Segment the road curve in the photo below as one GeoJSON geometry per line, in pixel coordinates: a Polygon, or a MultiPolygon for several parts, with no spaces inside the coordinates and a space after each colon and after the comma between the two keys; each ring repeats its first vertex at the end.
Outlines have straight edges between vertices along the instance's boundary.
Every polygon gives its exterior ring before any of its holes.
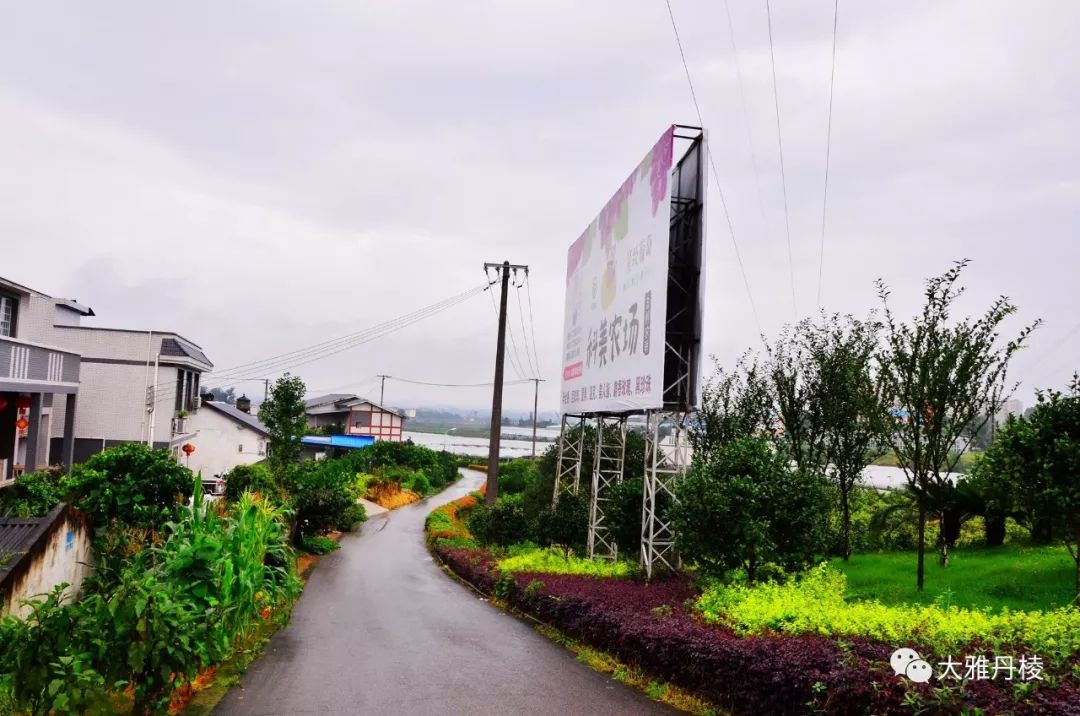
{"type": "Polygon", "coordinates": [[[484,475],[467,470],[464,478],[449,489],[426,500],[367,521],[360,532],[343,537],[340,550],[321,559],[294,610],[290,624],[274,636],[263,653],[214,711],[224,716],[265,716],[273,714],[431,714],[506,715],[529,714],[670,714],[675,712],[577,661],[570,652],[535,632],[530,626],[483,601],[440,571],[423,544],[423,523],[427,512],[480,486],[484,475]]]}

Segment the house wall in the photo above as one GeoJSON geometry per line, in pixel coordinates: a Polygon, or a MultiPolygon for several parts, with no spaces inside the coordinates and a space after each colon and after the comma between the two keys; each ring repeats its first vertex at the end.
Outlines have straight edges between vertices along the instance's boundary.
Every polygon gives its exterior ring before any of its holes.
{"type": "Polygon", "coordinates": [[[353,435],[366,435],[374,437],[378,440],[401,442],[403,438],[403,419],[398,415],[378,408],[370,404],[366,404],[358,408],[354,409],[350,412],[347,427],[347,433],[353,435]]]}
{"type": "Polygon", "coordinates": [[[189,440],[196,448],[194,454],[182,460],[193,471],[207,477],[226,473],[238,465],[252,464],[265,459],[268,439],[259,433],[229,418],[212,408],[203,406],[190,420],[196,434],[189,440]]]}
{"type": "Polygon", "coordinates": [[[93,569],[92,536],[89,526],[70,512],[65,512],[63,518],[50,530],[41,546],[32,550],[23,558],[26,565],[18,565],[20,573],[12,577],[10,588],[1,601],[4,612],[25,618],[30,612],[29,607],[20,604],[20,600],[28,600],[51,591],[54,587],[62,583],[68,583],[69,587],[65,591],[67,601],[73,600],[79,593],[83,582],[93,569]]]}

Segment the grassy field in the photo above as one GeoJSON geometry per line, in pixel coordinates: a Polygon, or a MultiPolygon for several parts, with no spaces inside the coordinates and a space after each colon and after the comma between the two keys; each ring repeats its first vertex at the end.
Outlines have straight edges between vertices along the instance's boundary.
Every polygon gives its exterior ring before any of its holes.
{"type": "Polygon", "coordinates": [[[929,604],[937,602],[961,607],[1024,610],[1043,610],[1067,605],[1073,597],[1075,564],[1065,547],[1031,547],[1008,546],[995,549],[965,549],[952,552],[948,568],[939,566],[935,552],[929,550],[926,557],[925,590],[920,594],[916,589],[916,552],[882,553],[854,555],[848,563],[837,560],[833,563],[847,575],[849,599],[874,599],[886,604],[918,603],[929,604]]]}

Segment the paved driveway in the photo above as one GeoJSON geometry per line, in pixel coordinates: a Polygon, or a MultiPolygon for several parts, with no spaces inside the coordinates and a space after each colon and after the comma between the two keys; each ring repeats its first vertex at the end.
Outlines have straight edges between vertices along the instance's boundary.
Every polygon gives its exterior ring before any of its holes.
{"type": "Polygon", "coordinates": [[[675,712],[581,664],[567,650],[547,640],[523,622],[486,603],[439,571],[423,544],[423,521],[429,510],[478,488],[484,476],[467,471],[465,478],[450,489],[423,502],[370,519],[359,533],[345,536],[338,551],[322,559],[314,571],[289,625],[272,638],[261,657],[222,701],[215,713],[226,715],[310,714],[471,714],[513,715],[520,714],[670,714],[675,712]]]}

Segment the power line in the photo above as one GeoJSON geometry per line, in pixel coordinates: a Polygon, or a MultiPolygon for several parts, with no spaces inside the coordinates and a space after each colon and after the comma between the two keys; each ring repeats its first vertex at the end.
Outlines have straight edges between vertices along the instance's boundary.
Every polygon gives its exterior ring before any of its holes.
{"type": "MultiPolygon", "coordinates": [[[[738,245],[733,224],[719,177],[714,158],[710,146],[706,144],[707,155],[713,178],[717,188],[732,244],[754,319],[758,329],[759,338],[763,339],[764,334],[761,325],[745,268],[738,245]]],[[[696,93],[677,26],[670,0],[665,0],[674,35],[689,87],[691,97],[699,123],[704,129],[705,124],[696,93]]]]}
{"type": "MultiPolygon", "coordinates": [[[[201,386],[206,388],[228,386],[237,377],[232,373],[245,372],[279,372],[302,366],[372,341],[455,306],[486,290],[489,286],[485,283],[444,300],[356,333],[334,339],[269,358],[245,364],[211,375],[208,381],[201,386]]],[[[174,390],[168,386],[163,386],[157,390],[158,398],[166,396],[174,390]]]]}
{"type": "MultiPolygon", "coordinates": [[[[393,376],[387,376],[388,379],[409,384],[426,386],[460,388],[483,387],[490,387],[495,384],[491,382],[463,383],[446,383],[415,380],[393,376]]],[[[531,383],[533,379],[523,379],[512,381],[504,381],[504,385],[518,385],[531,383]]]]}
{"type": "Polygon", "coordinates": [[[777,83],[770,3],[766,0],[767,17],[774,99],[776,118],[780,171],[781,175],[788,257],[792,299],[796,320],[798,317],[791,240],[788,201],[786,186],[786,175],[784,163],[780,114],[777,83]]]}
{"type": "Polygon", "coordinates": [[[539,361],[537,351],[537,345],[535,335],[535,323],[532,305],[531,294],[531,282],[528,274],[526,274],[525,283],[529,309],[529,322],[532,339],[533,352],[537,369],[537,375],[539,375],[539,361]]]}
{"type": "Polygon", "coordinates": [[[767,234],[768,228],[768,220],[766,214],[763,197],[760,173],[757,161],[757,155],[753,141],[750,117],[746,97],[743,76],[739,59],[733,24],[728,0],[724,0],[724,5],[729,32],[729,41],[731,46],[734,65],[736,70],[737,82],[740,95],[741,107],[753,172],[755,177],[755,188],[763,224],[767,234]]]}
{"type": "Polygon", "coordinates": [[[819,256],[819,270],[817,296],[817,303],[819,310],[821,307],[821,297],[823,281],[823,273],[826,227],[828,187],[831,149],[831,133],[833,109],[834,88],[837,40],[838,10],[838,0],[834,0],[834,12],[833,35],[828,111],[826,153],[824,183],[821,234],[819,256]]]}
{"type": "MultiPolygon", "coordinates": [[[[510,339],[512,351],[506,353],[512,369],[519,380],[525,380],[525,373],[520,366],[520,359],[517,355],[516,345],[513,338],[512,323],[507,320],[507,329],[510,339]]],[[[493,308],[498,322],[500,318],[499,309],[495,302],[494,293],[489,292],[493,308]]]]}
{"type": "MultiPolygon", "coordinates": [[[[538,377],[538,370],[533,360],[533,357],[529,350],[528,333],[526,329],[520,291],[521,285],[516,285],[516,300],[522,332],[522,339],[525,346],[525,354],[533,377],[538,377]]],[[[535,353],[535,343],[533,346],[533,353],[535,353]]]]}
{"type": "Polygon", "coordinates": [[[216,377],[227,377],[240,371],[256,373],[259,369],[251,367],[272,362],[287,361],[321,351],[330,349],[351,341],[360,339],[369,334],[381,331],[394,326],[403,326],[421,319],[457,304],[487,289],[486,283],[430,305],[376,325],[359,331],[264,359],[236,366],[217,372],[216,377]]]}

